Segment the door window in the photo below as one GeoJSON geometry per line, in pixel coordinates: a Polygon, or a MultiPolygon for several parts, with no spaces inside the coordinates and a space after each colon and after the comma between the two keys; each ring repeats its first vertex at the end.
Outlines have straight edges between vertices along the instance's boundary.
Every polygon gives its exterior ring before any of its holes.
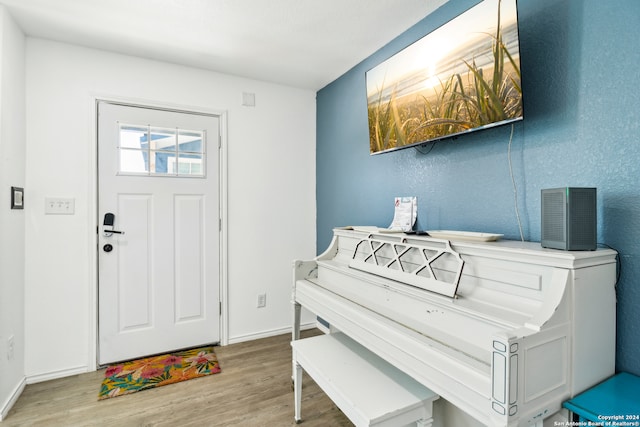
{"type": "Polygon", "coordinates": [[[204,146],[206,146],[206,131],[188,130],[176,128],[166,128],[119,123],[119,142],[118,146],[119,156],[119,162],[118,175],[125,175],[195,177],[206,177],[204,146]]]}

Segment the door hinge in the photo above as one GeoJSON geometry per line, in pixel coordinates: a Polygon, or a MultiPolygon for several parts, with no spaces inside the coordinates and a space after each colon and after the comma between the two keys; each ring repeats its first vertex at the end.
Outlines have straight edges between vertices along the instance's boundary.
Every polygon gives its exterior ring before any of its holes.
{"type": "Polygon", "coordinates": [[[219,316],[221,316],[222,312],[222,303],[223,302],[219,301],[219,316]]]}
{"type": "Polygon", "coordinates": [[[219,218],[219,231],[222,231],[222,220],[223,219],[219,218]]]}
{"type": "Polygon", "coordinates": [[[218,148],[221,149],[221,135],[218,135],[218,148]]]}

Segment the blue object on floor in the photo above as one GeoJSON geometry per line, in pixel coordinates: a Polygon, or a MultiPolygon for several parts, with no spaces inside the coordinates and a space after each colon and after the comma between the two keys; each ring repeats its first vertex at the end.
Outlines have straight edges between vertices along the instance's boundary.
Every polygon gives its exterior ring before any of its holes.
{"type": "Polygon", "coordinates": [[[579,421],[587,423],[583,425],[617,426],[640,426],[640,377],[627,373],[620,373],[565,402],[562,406],[579,416],[579,421]],[[596,424],[590,424],[589,421],[596,424]]]}

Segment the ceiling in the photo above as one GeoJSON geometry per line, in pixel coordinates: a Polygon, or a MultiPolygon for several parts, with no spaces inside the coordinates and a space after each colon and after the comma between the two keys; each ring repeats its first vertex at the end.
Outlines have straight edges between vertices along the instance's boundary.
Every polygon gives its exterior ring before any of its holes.
{"type": "Polygon", "coordinates": [[[448,0],[0,0],[28,36],[37,37],[99,49],[206,69],[249,78],[317,90],[334,80],[440,6],[448,0]]]}

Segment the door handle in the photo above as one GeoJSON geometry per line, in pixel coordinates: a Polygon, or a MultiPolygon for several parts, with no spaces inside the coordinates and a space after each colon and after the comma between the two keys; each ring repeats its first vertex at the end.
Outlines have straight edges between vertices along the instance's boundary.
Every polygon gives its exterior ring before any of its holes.
{"type": "Polygon", "coordinates": [[[115,216],[113,213],[107,212],[109,213],[105,213],[103,223],[103,227],[111,227],[111,229],[108,229],[104,228],[103,230],[105,237],[108,237],[114,234],[120,234],[122,235],[126,233],[123,231],[114,230],[115,216]]]}

